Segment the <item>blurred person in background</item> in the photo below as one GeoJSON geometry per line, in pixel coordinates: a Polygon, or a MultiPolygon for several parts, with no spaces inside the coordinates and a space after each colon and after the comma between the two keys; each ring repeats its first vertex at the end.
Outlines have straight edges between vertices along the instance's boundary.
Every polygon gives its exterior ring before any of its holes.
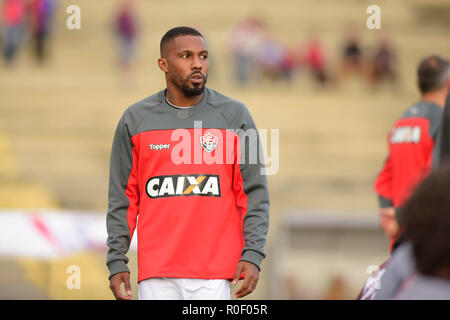
{"type": "Polygon", "coordinates": [[[236,78],[240,86],[244,86],[247,85],[254,74],[254,69],[257,63],[257,58],[265,37],[266,29],[265,25],[259,18],[249,17],[237,22],[231,29],[229,43],[234,61],[236,78]]]}
{"type": "Polygon", "coordinates": [[[389,38],[385,36],[379,39],[377,48],[371,63],[370,80],[373,86],[376,87],[382,82],[387,80],[392,87],[395,88],[397,77],[397,72],[396,68],[395,51],[389,38]]]}
{"type": "Polygon", "coordinates": [[[24,26],[26,11],[26,4],[24,0],[2,0],[2,25],[3,29],[2,38],[3,55],[5,60],[8,65],[12,63],[13,60],[16,55],[21,44],[24,30],[24,26]]]}
{"type": "Polygon", "coordinates": [[[53,19],[55,8],[55,4],[54,0],[30,0],[29,5],[29,19],[30,33],[33,47],[34,55],[38,62],[42,64],[46,61],[48,54],[48,40],[52,30],[53,24],[53,19]]]}
{"type": "MultiPolygon", "coordinates": [[[[416,272],[416,265],[411,241],[408,241],[407,232],[403,231],[399,238],[397,239],[395,247],[390,258],[381,265],[378,273],[371,277],[367,282],[360,295],[359,299],[370,299],[381,300],[394,299],[404,283],[409,278],[416,272]],[[378,280],[379,285],[378,288],[374,286],[378,280]]],[[[433,157],[433,170],[450,165],[450,92],[447,96],[441,127],[440,127],[433,157]]],[[[403,220],[408,219],[408,214],[406,210],[403,210],[403,220]]]]}
{"type": "Polygon", "coordinates": [[[352,31],[348,35],[344,41],[342,55],[342,59],[339,67],[337,76],[340,82],[344,81],[351,75],[357,75],[361,76],[365,78],[367,73],[366,69],[367,69],[360,42],[360,38],[356,33],[352,31]]]}
{"type": "Polygon", "coordinates": [[[307,48],[306,60],[309,68],[311,71],[315,80],[322,86],[328,82],[329,78],[326,69],[326,61],[325,50],[319,38],[317,37],[312,37],[309,41],[307,48]]]}
{"type": "Polygon", "coordinates": [[[138,32],[138,23],[134,0],[124,0],[119,3],[117,12],[114,19],[114,31],[117,37],[119,51],[118,49],[119,63],[120,67],[123,72],[124,76],[127,76],[131,69],[136,56],[136,43],[138,32]]]}
{"type": "Polygon", "coordinates": [[[379,210],[380,224],[384,232],[391,238],[390,251],[394,249],[395,243],[402,231],[402,211],[401,206],[411,193],[414,188],[429,172],[432,166],[433,156],[439,129],[442,123],[443,111],[450,86],[450,65],[448,60],[436,55],[432,55],[423,59],[419,64],[417,73],[418,77],[418,85],[421,95],[421,100],[405,111],[401,118],[397,120],[388,135],[388,143],[389,149],[388,156],[382,168],[375,181],[374,187],[379,199],[379,210]]]}
{"type": "Polygon", "coordinates": [[[266,34],[257,56],[257,65],[261,78],[267,78],[273,81],[280,80],[284,80],[289,83],[291,82],[294,69],[294,62],[293,51],[274,37],[273,35],[266,34]]]}

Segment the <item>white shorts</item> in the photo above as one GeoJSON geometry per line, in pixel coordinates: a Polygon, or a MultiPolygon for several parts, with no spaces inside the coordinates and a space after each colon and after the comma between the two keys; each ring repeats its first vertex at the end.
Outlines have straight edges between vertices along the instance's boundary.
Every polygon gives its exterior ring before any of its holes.
{"type": "Polygon", "coordinates": [[[151,278],[140,281],[138,287],[139,294],[138,296],[139,300],[230,300],[231,296],[230,281],[223,279],[197,279],[175,278],[151,278]]]}

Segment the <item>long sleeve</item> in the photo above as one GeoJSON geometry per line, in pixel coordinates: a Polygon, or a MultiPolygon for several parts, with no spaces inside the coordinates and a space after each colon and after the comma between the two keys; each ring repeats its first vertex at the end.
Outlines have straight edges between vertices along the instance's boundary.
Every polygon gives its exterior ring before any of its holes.
{"type": "Polygon", "coordinates": [[[243,191],[246,196],[246,210],[243,222],[243,234],[245,243],[240,260],[252,262],[259,268],[262,259],[265,258],[266,254],[263,248],[266,242],[269,223],[269,195],[262,147],[258,133],[254,122],[247,110],[247,117],[246,126],[240,136],[240,143],[241,161],[239,168],[242,177],[243,187],[243,191]]]}
{"type": "Polygon", "coordinates": [[[136,224],[139,205],[139,196],[137,182],[137,161],[136,149],[133,146],[130,130],[123,116],[119,122],[115,134],[111,152],[109,188],[108,197],[108,209],[106,221],[108,237],[107,242],[108,250],[106,263],[110,272],[110,277],[115,274],[121,272],[130,272],[127,266],[128,260],[126,254],[128,251],[136,224]]]}
{"type": "Polygon", "coordinates": [[[379,204],[380,208],[393,207],[393,201],[392,178],[393,178],[392,171],[392,165],[389,156],[385,161],[382,169],[378,175],[375,182],[375,190],[378,196],[379,204]]]}

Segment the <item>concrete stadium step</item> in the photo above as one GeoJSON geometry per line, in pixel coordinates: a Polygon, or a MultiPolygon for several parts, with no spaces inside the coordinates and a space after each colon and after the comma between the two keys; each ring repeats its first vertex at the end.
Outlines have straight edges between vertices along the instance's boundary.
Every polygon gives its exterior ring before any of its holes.
{"type": "Polygon", "coordinates": [[[21,176],[21,171],[19,167],[18,162],[13,152],[10,140],[0,131],[0,207],[5,209],[14,208],[57,208],[59,207],[57,199],[42,185],[24,180],[21,176]]]}
{"type": "Polygon", "coordinates": [[[48,299],[48,297],[43,290],[39,289],[36,285],[32,283],[27,279],[24,271],[16,259],[10,258],[0,258],[0,271],[1,269],[0,278],[1,287],[0,294],[0,300],[20,300],[24,299],[28,300],[41,299],[48,299]]]}
{"type": "Polygon", "coordinates": [[[11,149],[10,141],[0,131],[0,178],[6,178],[10,179],[13,178],[18,177],[19,173],[19,169],[17,164],[17,160],[15,158],[11,149]]]}

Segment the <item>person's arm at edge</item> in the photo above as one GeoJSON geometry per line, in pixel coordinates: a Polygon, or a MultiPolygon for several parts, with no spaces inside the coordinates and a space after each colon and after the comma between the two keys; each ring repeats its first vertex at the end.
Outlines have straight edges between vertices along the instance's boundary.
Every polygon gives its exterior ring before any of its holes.
{"type": "MultiPolygon", "coordinates": [[[[257,143],[259,150],[255,150],[254,146],[251,146],[243,141],[240,142],[244,144],[244,148],[241,148],[241,161],[240,168],[244,186],[244,191],[247,197],[247,211],[244,218],[243,225],[243,231],[245,244],[242,252],[242,256],[237,266],[233,282],[233,284],[237,283],[241,274],[244,274],[244,281],[241,287],[235,293],[236,297],[239,298],[247,295],[255,289],[259,279],[260,265],[266,254],[263,248],[266,242],[269,222],[269,195],[262,147],[259,136],[257,135],[257,143]],[[258,152],[257,159],[257,163],[253,164],[249,163],[249,151],[258,152]]],[[[256,131],[256,127],[251,115],[247,112],[247,125],[244,130],[251,129],[256,131]]]]}
{"type": "Polygon", "coordinates": [[[106,220],[107,231],[108,235],[107,242],[108,249],[107,258],[107,264],[110,274],[109,278],[110,282],[110,287],[116,299],[122,299],[127,300],[131,299],[130,272],[127,266],[128,260],[126,254],[129,248],[137,217],[137,206],[138,198],[136,178],[133,172],[133,147],[131,139],[131,134],[124,115],[119,122],[115,134],[111,152],[109,189],[108,196],[108,210],[106,220]],[[120,288],[122,281],[125,285],[126,295],[123,295],[120,288]],[[132,225],[128,225],[130,221],[132,225]]]}

